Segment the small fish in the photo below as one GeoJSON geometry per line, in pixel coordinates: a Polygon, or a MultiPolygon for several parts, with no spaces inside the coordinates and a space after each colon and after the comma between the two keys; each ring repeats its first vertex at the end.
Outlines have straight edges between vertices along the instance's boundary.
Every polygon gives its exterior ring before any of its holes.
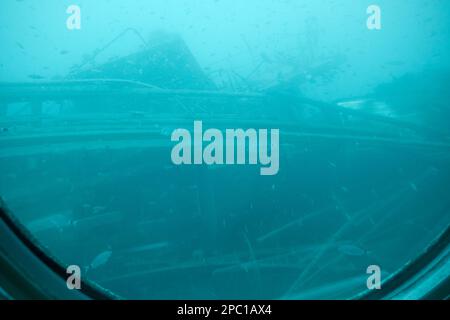
{"type": "Polygon", "coordinates": [[[55,214],[31,221],[27,224],[27,228],[34,233],[45,231],[55,230],[62,231],[67,227],[71,226],[71,220],[68,212],[63,212],[61,213],[55,214]]]}
{"type": "Polygon", "coordinates": [[[168,242],[157,242],[159,243],[154,243],[140,246],[129,249],[128,252],[132,253],[136,253],[141,252],[155,250],[165,248],[168,246],[168,242]]]}
{"type": "Polygon", "coordinates": [[[393,66],[395,67],[404,65],[404,62],[395,60],[393,61],[389,61],[385,64],[389,66],[393,66]]]}
{"type": "Polygon", "coordinates": [[[410,186],[416,193],[418,190],[418,189],[415,183],[411,182],[410,185],[410,186]]]}
{"type": "Polygon", "coordinates": [[[96,206],[92,208],[92,211],[94,215],[105,211],[106,207],[102,206],[96,206]]]}
{"type": "Polygon", "coordinates": [[[60,55],[65,55],[69,53],[70,52],[66,50],[62,50],[58,53],[60,53],[60,55]]]}
{"type": "Polygon", "coordinates": [[[36,74],[31,74],[27,76],[30,78],[36,80],[40,80],[45,79],[43,76],[36,74]]]}
{"type": "Polygon", "coordinates": [[[86,269],[86,273],[89,270],[98,268],[99,267],[106,264],[109,260],[112,254],[112,252],[111,250],[107,250],[97,255],[92,261],[86,269]]]}
{"type": "Polygon", "coordinates": [[[16,42],[16,44],[20,49],[25,50],[24,46],[19,42],[16,42]]]}

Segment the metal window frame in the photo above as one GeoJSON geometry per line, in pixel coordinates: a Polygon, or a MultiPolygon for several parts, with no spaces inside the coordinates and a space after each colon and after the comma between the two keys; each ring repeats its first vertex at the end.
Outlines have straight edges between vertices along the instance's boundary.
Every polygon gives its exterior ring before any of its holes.
{"type": "MultiPolygon", "coordinates": [[[[0,198],[0,298],[6,299],[37,300],[50,299],[73,300],[107,300],[120,298],[114,294],[88,281],[82,280],[81,290],[69,290],[66,285],[66,273],[63,264],[58,261],[47,253],[20,224],[9,211],[3,201],[0,198]]],[[[420,256],[406,265],[383,283],[382,290],[366,291],[352,298],[356,300],[413,299],[426,299],[439,300],[448,299],[450,295],[450,225],[420,256]]]]}
{"type": "Polygon", "coordinates": [[[71,290],[67,288],[66,279],[68,275],[64,265],[48,254],[45,249],[40,246],[38,242],[33,239],[32,235],[27,232],[14,217],[0,198],[0,299],[37,300],[57,299],[60,300],[105,300],[118,298],[116,295],[88,281],[81,279],[81,290],[71,290]]]}

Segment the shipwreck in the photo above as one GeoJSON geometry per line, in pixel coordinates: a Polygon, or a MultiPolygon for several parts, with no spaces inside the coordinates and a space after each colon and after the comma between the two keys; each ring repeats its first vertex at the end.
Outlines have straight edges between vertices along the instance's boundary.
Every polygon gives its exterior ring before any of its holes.
{"type": "MultiPolygon", "coordinates": [[[[137,52],[100,63],[95,59],[121,36],[104,45],[60,79],[0,83],[0,169],[0,180],[3,199],[13,212],[20,212],[21,221],[63,261],[72,260],[76,252],[81,265],[88,266],[94,258],[106,251],[108,259],[88,274],[97,282],[120,293],[121,288],[130,288],[127,297],[174,297],[171,287],[176,287],[180,297],[215,297],[296,298],[301,290],[315,288],[323,274],[323,265],[333,262],[340,267],[325,275],[331,280],[352,279],[370,259],[360,246],[387,251],[390,246],[408,247],[407,238],[394,236],[402,218],[411,221],[407,211],[426,202],[433,203],[434,195],[427,191],[427,185],[445,183],[446,175],[437,175],[439,162],[450,153],[449,134],[437,128],[361,108],[350,108],[356,104],[351,97],[335,103],[308,98],[288,80],[263,89],[256,89],[249,85],[238,88],[220,86],[205,72],[181,37],[172,34],[151,42],[142,39],[143,47],[137,52]],[[214,128],[280,128],[280,173],[264,180],[257,174],[244,174],[255,167],[199,166],[187,169],[175,166],[170,162],[171,134],[175,128],[189,127],[197,119],[214,128]],[[382,242],[376,237],[378,230],[393,233],[391,243],[382,242]],[[203,292],[190,291],[190,278],[197,276],[197,287],[205,288],[203,292]],[[238,281],[245,284],[248,292],[235,292],[233,285],[238,281]],[[274,284],[262,291],[261,283],[269,280],[274,284]],[[351,245],[342,241],[350,237],[358,236],[351,245]],[[280,275],[276,281],[270,280],[274,274],[280,275]],[[413,176],[419,166],[421,174],[413,176]],[[389,179],[397,173],[400,179],[389,179]],[[327,177],[317,182],[317,176],[327,177]]],[[[440,218],[442,206],[427,207],[427,217],[410,223],[426,225],[423,221],[440,218]]],[[[331,287],[336,297],[349,296],[355,286],[331,287]]],[[[393,257],[382,262],[393,270],[398,267],[393,257]]],[[[410,257],[403,251],[405,261],[410,257]]]]}

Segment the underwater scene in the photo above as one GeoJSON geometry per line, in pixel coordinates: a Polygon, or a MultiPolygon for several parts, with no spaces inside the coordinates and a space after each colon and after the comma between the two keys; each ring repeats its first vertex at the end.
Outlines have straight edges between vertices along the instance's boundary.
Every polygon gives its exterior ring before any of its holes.
{"type": "Polygon", "coordinates": [[[78,266],[83,280],[96,284],[123,299],[349,299],[370,288],[371,271],[379,272],[375,289],[424,251],[450,225],[450,2],[446,0],[245,0],[42,0],[1,0],[0,13],[0,202],[9,209],[34,241],[63,266],[78,266]]]}

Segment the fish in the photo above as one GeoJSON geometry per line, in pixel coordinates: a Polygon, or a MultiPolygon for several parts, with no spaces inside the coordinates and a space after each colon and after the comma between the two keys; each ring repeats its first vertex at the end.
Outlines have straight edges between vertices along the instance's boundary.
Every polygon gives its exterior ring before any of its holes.
{"type": "Polygon", "coordinates": [[[338,102],[337,104],[340,108],[341,107],[349,109],[358,110],[362,108],[368,101],[363,99],[359,99],[361,100],[354,100],[338,102]]]}
{"type": "Polygon", "coordinates": [[[104,251],[99,254],[94,258],[86,269],[86,273],[89,270],[96,269],[104,265],[109,261],[111,256],[112,256],[112,251],[108,249],[109,250],[104,251]]]}
{"type": "Polygon", "coordinates": [[[65,212],[57,214],[51,215],[46,217],[34,220],[26,224],[27,228],[33,233],[42,232],[53,230],[63,231],[63,229],[71,225],[71,220],[68,212],[65,212]]]}
{"type": "Polygon", "coordinates": [[[127,252],[131,253],[135,253],[154,250],[165,248],[169,246],[168,242],[156,242],[158,243],[153,243],[145,245],[135,247],[131,249],[127,250],[127,252]]]}
{"type": "Polygon", "coordinates": [[[391,61],[389,61],[385,64],[389,66],[395,66],[393,67],[400,66],[404,65],[404,62],[395,60],[391,61]]]}
{"type": "Polygon", "coordinates": [[[31,74],[27,76],[30,78],[36,80],[41,80],[46,78],[42,76],[37,74],[31,74]]]}

